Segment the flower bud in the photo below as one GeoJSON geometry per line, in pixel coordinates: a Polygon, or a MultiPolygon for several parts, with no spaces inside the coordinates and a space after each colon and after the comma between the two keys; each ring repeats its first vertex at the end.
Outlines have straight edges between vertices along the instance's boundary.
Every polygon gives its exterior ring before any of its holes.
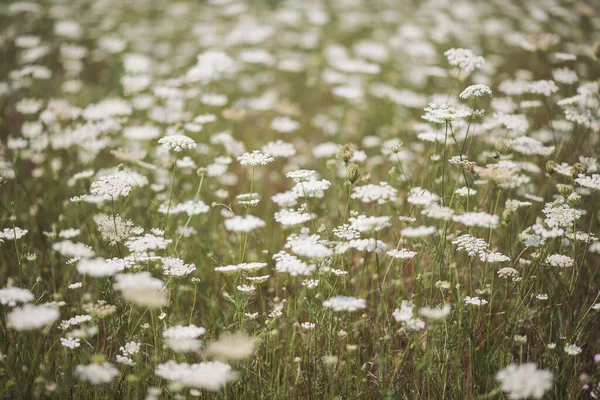
{"type": "Polygon", "coordinates": [[[390,148],[391,152],[395,154],[399,153],[403,147],[403,143],[401,142],[396,145],[390,148]]]}
{"type": "Polygon", "coordinates": [[[559,193],[564,197],[567,198],[572,193],[574,188],[573,187],[572,185],[561,184],[557,184],[557,188],[559,193]]]}
{"type": "Polygon", "coordinates": [[[349,164],[348,163],[353,156],[356,150],[356,145],[352,144],[345,144],[341,146],[340,147],[336,155],[336,159],[342,160],[345,164],[349,164]]]}
{"type": "Polygon", "coordinates": [[[508,210],[504,210],[502,214],[502,222],[505,224],[509,224],[511,220],[514,213],[513,211],[506,209],[508,210]]]}
{"type": "Polygon", "coordinates": [[[569,206],[574,207],[579,206],[581,203],[581,197],[578,193],[572,192],[567,198],[567,202],[569,206]]]}
{"type": "Polygon", "coordinates": [[[553,174],[554,173],[554,169],[556,166],[556,162],[552,160],[548,160],[545,167],[547,173],[549,174],[553,174]]]}
{"type": "Polygon", "coordinates": [[[360,175],[360,170],[357,164],[353,163],[349,163],[347,166],[346,171],[346,179],[352,184],[353,184],[359,179],[360,175]]]}
{"type": "Polygon", "coordinates": [[[511,146],[510,142],[505,139],[501,138],[499,138],[495,143],[495,149],[500,153],[506,153],[510,150],[511,146]]]}
{"type": "Polygon", "coordinates": [[[576,163],[572,166],[571,170],[571,174],[573,177],[574,178],[581,174],[585,174],[587,172],[588,168],[585,164],[581,163],[576,163]]]}

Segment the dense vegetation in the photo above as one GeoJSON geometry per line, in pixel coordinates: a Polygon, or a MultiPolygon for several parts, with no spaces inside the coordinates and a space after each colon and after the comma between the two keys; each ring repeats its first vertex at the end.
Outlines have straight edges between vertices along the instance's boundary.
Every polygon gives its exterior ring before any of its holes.
{"type": "Polygon", "coordinates": [[[0,397],[23,398],[458,399],[595,398],[600,395],[599,152],[600,108],[600,7],[596,1],[313,0],[270,2],[232,0],[186,1],[51,0],[0,3],[0,311],[0,397]]]}

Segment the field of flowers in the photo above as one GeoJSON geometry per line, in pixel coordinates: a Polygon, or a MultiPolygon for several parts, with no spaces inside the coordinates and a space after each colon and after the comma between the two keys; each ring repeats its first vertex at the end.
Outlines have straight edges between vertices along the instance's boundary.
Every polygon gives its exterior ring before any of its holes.
{"type": "Polygon", "coordinates": [[[169,1],[165,0],[43,0],[1,2],[0,7],[0,398],[190,399],[590,399],[600,397],[600,196],[600,4],[595,0],[254,0],[169,1]]]}

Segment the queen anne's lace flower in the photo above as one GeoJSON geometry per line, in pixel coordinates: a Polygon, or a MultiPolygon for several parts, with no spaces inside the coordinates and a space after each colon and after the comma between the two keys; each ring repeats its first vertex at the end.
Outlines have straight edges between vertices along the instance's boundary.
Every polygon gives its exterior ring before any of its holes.
{"type": "Polygon", "coordinates": [[[348,247],[353,248],[359,251],[374,252],[381,254],[387,251],[388,247],[385,243],[380,240],[376,241],[373,237],[368,239],[356,239],[350,240],[347,244],[348,247]]]}
{"type": "Polygon", "coordinates": [[[215,271],[226,273],[234,273],[240,271],[252,271],[260,269],[268,265],[267,263],[261,262],[252,262],[250,263],[243,263],[235,265],[230,265],[218,267],[215,268],[215,271]]]}
{"type": "Polygon", "coordinates": [[[423,210],[420,214],[427,217],[435,219],[450,220],[454,214],[454,210],[448,207],[443,207],[434,203],[427,206],[423,210]]]}
{"type": "Polygon", "coordinates": [[[112,246],[127,239],[134,234],[141,234],[144,229],[135,227],[132,221],[123,219],[121,216],[117,215],[95,214],[93,218],[97,228],[101,235],[102,239],[107,242],[112,246]]]}
{"type": "Polygon", "coordinates": [[[310,179],[308,180],[299,182],[292,188],[292,192],[298,197],[321,198],[324,196],[324,192],[331,186],[331,182],[324,179],[320,180],[314,179],[310,179]]]}
{"type": "Polygon", "coordinates": [[[129,366],[133,366],[136,365],[135,361],[131,358],[127,356],[117,355],[116,356],[116,361],[117,363],[129,366]]]}
{"type": "Polygon", "coordinates": [[[305,275],[303,276],[311,275],[316,268],[316,266],[312,264],[308,264],[302,261],[295,256],[289,254],[283,251],[279,252],[272,257],[275,259],[275,267],[278,272],[288,273],[292,276],[305,275]]]}
{"type": "Polygon", "coordinates": [[[35,305],[27,304],[22,307],[13,309],[6,317],[8,325],[14,329],[21,331],[39,329],[51,324],[60,317],[60,312],[56,308],[43,305],[35,305]]]}
{"type": "Polygon", "coordinates": [[[303,229],[302,234],[292,234],[287,239],[285,247],[290,249],[294,254],[305,257],[312,258],[324,258],[333,256],[333,251],[324,245],[320,239],[320,235],[311,235],[308,233],[308,229],[303,229]]]}
{"type": "Polygon", "coordinates": [[[296,155],[296,150],[293,144],[285,142],[281,140],[276,141],[267,143],[262,149],[262,153],[268,154],[274,157],[290,157],[296,155]]]}
{"type": "Polygon", "coordinates": [[[3,239],[6,240],[18,240],[25,236],[28,232],[28,230],[26,229],[22,229],[18,227],[15,227],[11,228],[6,228],[1,231],[0,232],[0,244],[3,239]]]}
{"type": "Polygon", "coordinates": [[[509,267],[505,267],[500,269],[497,273],[500,278],[505,279],[510,279],[514,281],[515,280],[519,278],[519,274],[517,270],[513,268],[509,267]]]}
{"type": "Polygon", "coordinates": [[[265,165],[273,161],[274,161],[274,157],[270,156],[269,154],[263,153],[255,149],[252,153],[245,153],[238,157],[237,158],[241,165],[254,167],[260,165],[265,165]]]}
{"type": "Polygon", "coordinates": [[[425,326],[425,322],[421,319],[414,316],[414,309],[415,307],[413,303],[409,301],[403,300],[400,308],[395,309],[392,315],[396,321],[401,322],[404,328],[408,330],[417,331],[422,330],[425,326]]]}
{"type": "Polygon", "coordinates": [[[316,171],[312,170],[298,169],[300,170],[289,171],[291,172],[286,173],[286,177],[290,178],[290,179],[294,180],[294,182],[298,183],[310,180],[315,179],[317,178],[317,174],[316,171]]]}
{"type": "Polygon", "coordinates": [[[401,233],[403,236],[410,237],[422,237],[429,236],[435,233],[438,230],[433,226],[420,226],[418,227],[409,227],[402,230],[401,233]]]}
{"type": "Polygon", "coordinates": [[[480,306],[488,304],[488,301],[484,299],[480,299],[479,297],[473,297],[467,296],[464,298],[465,304],[470,305],[480,306]]]}
{"type": "Polygon", "coordinates": [[[440,307],[423,307],[419,309],[419,314],[429,320],[439,320],[444,319],[450,314],[451,310],[450,304],[444,304],[440,307]]]}
{"type": "Polygon", "coordinates": [[[407,201],[412,204],[419,205],[428,205],[433,203],[439,199],[437,195],[432,193],[425,189],[418,187],[410,188],[410,192],[407,201]]]}
{"type": "Polygon", "coordinates": [[[397,190],[391,186],[386,182],[380,182],[380,185],[369,184],[361,186],[354,186],[351,198],[360,200],[366,203],[376,202],[379,204],[385,204],[389,202],[395,202],[397,199],[397,190]]]}
{"type": "Polygon", "coordinates": [[[61,329],[65,330],[72,326],[75,326],[80,325],[85,322],[88,322],[92,320],[92,316],[90,315],[78,315],[76,316],[71,318],[67,320],[63,320],[59,326],[61,329]]]}
{"type": "Polygon", "coordinates": [[[492,96],[492,90],[488,86],[479,84],[469,86],[460,94],[460,98],[464,99],[468,99],[472,97],[481,97],[485,95],[492,96]]]}
{"type": "Polygon", "coordinates": [[[74,349],[80,347],[80,339],[78,338],[60,338],[60,341],[62,346],[70,349],[74,349]]]}
{"type": "Polygon", "coordinates": [[[513,400],[520,399],[527,399],[531,398],[540,399],[552,386],[553,375],[550,371],[543,369],[538,369],[535,363],[525,363],[519,365],[515,364],[511,364],[505,368],[500,370],[496,375],[496,380],[500,382],[500,387],[503,392],[507,393],[509,399],[513,400]]]}
{"type": "Polygon", "coordinates": [[[225,227],[228,231],[237,232],[246,232],[246,233],[265,226],[266,224],[263,220],[259,218],[252,215],[248,215],[245,217],[239,216],[235,216],[224,221],[225,227]]]}
{"type": "Polygon", "coordinates": [[[124,197],[128,196],[132,188],[126,179],[124,179],[123,175],[117,174],[111,174],[99,177],[91,186],[91,193],[97,195],[101,196],[107,199],[113,199],[122,196],[124,197]]]}
{"type": "Polygon", "coordinates": [[[498,124],[504,126],[508,130],[517,134],[524,134],[529,128],[529,123],[526,115],[520,114],[511,114],[503,112],[497,112],[493,115],[498,124]]]}
{"type": "Polygon", "coordinates": [[[567,228],[571,228],[575,220],[579,219],[581,216],[581,212],[575,209],[572,209],[568,204],[562,203],[547,203],[542,211],[546,215],[545,222],[550,228],[556,227],[567,228]]]}
{"type": "Polygon", "coordinates": [[[580,174],[575,180],[579,185],[586,187],[593,190],[600,191],[600,175],[598,174],[594,174],[591,176],[592,177],[580,174]]]}
{"type": "Polygon", "coordinates": [[[115,367],[109,363],[105,363],[101,364],[77,365],[75,369],[75,375],[80,379],[88,382],[95,385],[106,383],[110,383],[115,378],[119,375],[119,371],[115,367]]]}
{"type": "Polygon", "coordinates": [[[189,216],[201,214],[205,213],[209,211],[210,207],[200,200],[190,200],[183,203],[176,204],[169,207],[167,203],[161,204],[158,208],[158,212],[166,214],[168,209],[170,214],[187,213],[189,216]]]}
{"type": "Polygon", "coordinates": [[[276,221],[285,226],[291,226],[301,224],[309,221],[316,218],[316,214],[304,212],[299,210],[285,209],[274,213],[274,217],[276,221]]]}
{"type": "Polygon", "coordinates": [[[509,257],[498,252],[494,252],[488,251],[490,252],[483,252],[479,254],[479,257],[482,262],[491,263],[495,263],[511,261],[509,257]]]}
{"type": "Polygon", "coordinates": [[[471,116],[478,116],[482,114],[482,111],[477,111],[467,108],[456,109],[447,104],[438,105],[431,102],[424,110],[425,114],[421,117],[425,120],[437,124],[443,124],[455,122],[471,116]]]}
{"type": "Polygon", "coordinates": [[[487,251],[488,247],[487,242],[483,239],[475,237],[469,234],[465,234],[455,238],[451,243],[457,245],[457,250],[465,250],[470,257],[474,257],[478,255],[487,251]]]}
{"type": "Polygon", "coordinates": [[[355,218],[353,217],[349,218],[350,228],[360,232],[378,231],[390,226],[391,226],[390,217],[386,216],[379,216],[381,217],[360,215],[355,218]]]}
{"type": "Polygon", "coordinates": [[[270,123],[270,128],[281,133],[288,133],[292,132],[296,130],[300,127],[300,124],[287,116],[277,117],[270,123]]]}
{"type": "Polygon", "coordinates": [[[34,295],[28,290],[26,289],[15,287],[9,287],[7,288],[0,289],[0,304],[4,305],[8,305],[14,307],[18,303],[29,303],[35,299],[34,295]]]}
{"type": "Polygon", "coordinates": [[[106,260],[102,258],[95,258],[93,259],[83,259],[78,262],[77,266],[77,270],[80,274],[95,277],[102,277],[111,276],[118,272],[122,271],[127,263],[110,260],[106,260]]]}
{"type": "Polygon", "coordinates": [[[128,356],[137,354],[140,350],[140,343],[133,341],[129,341],[131,342],[127,342],[124,346],[121,346],[119,350],[124,354],[122,355],[128,356]]]}
{"type": "Polygon", "coordinates": [[[163,331],[163,337],[167,339],[195,339],[205,334],[207,330],[203,327],[199,327],[193,324],[186,326],[179,325],[171,327],[163,331]]]}
{"type": "Polygon", "coordinates": [[[160,377],[167,380],[179,383],[185,387],[200,388],[215,392],[219,390],[229,382],[235,380],[237,375],[228,364],[218,361],[203,362],[196,364],[191,364],[183,363],[179,364],[174,361],[168,361],[167,363],[159,364],[155,370],[155,374],[160,377]]]}
{"type": "Polygon", "coordinates": [[[196,268],[194,264],[185,264],[183,260],[173,257],[162,257],[161,261],[163,265],[163,271],[164,275],[171,276],[181,277],[190,275],[196,268]]]}
{"type": "Polygon", "coordinates": [[[333,309],[335,311],[344,311],[353,312],[362,309],[366,308],[366,301],[363,299],[353,297],[343,296],[336,296],[325,301],[323,304],[325,307],[333,309]]]}
{"type": "Polygon", "coordinates": [[[493,228],[499,225],[500,220],[499,216],[495,215],[491,215],[487,213],[483,212],[469,212],[453,216],[452,219],[453,221],[461,223],[467,226],[472,226],[488,228],[493,228]]]}
{"type": "Polygon", "coordinates": [[[66,241],[57,242],[52,245],[52,249],[63,255],[67,257],[84,258],[89,258],[94,256],[94,251],[88,246],[82,243],[65,240],[66,241]]]}
{"type": "Polygon", "coordinates": [[[223,335],[216,341],[211,342],[206,349],[206,354],[219,359],[228,360],[240,360],[251,356],[254,351],[256,346],[256,342],[254,338],[245,335],[241,333],[236,333],[234,334],[227,334],[223,335]]]}
{"type": "Polygon", "coordinates": [[[444,54],[447,58],[450,65],[456,66],[469,73],[476,69],[482,67],[485,61],[484,58],[480,56],[476,56],[471,50],[462,48],[454,48],[447,50],[444,54]]]}
{"type": "Polygon", "coordinates": [[[565,353],[571,356],[575,356],[580,354],[582,352],[582,348],[574,344],[568,343],[570,344],[566,344],[564,348],[565,353]]]}
{"type": "Polygon", "coordinates": [[[548,256],[545,261],[546,263],[552,267],[557,267],[564,268],[571,267],[574,265],[574,261],[571,257],[564,255],[558,254],[554,254],[549,256],[548,256]]]}
{"type": "Polygon", "coordinates": [[[271,197],[271,200],[280,207],[286,207],[284,208],[292,207],[296,206],[298,202],[298,195],[292,191],[288,191],[276,194],[271,197]]]}
{"type": "Polygon", "coordinates": [[[172,135],[163,137],[164,138],[159,139],[158,143],[162,145],[163,147],[174,150],[176,152],[180,152],[184,149],[195,149],[197,146],[193,139],[181,134],[172,135]]]}
{"type": "Polygon", "coordinates": [[[197,63],[186,73],[186,80],[189,82],[199,82],[203,84],[207,84],[211,82],[222,78],[228,71],[232,69],[235,64],[234,60],[224,52],[218,51],[207,51],[197,56],[197,63]]]}
{"type": "Polygon", "coordinates": [[[148,125],[146,126],[134,126],[126,127],[123,131],[123,136],[131,140],[152,140],[158,138],[160,135],[160,129],[155,126],[148,125]]]}
{"type": "Polygon", "coordinates": [[[171,239],[166,239],[162,237],[147,233],[144,236],[134,237],[128,240],[124,245],[131,251],[137,253],[142,253],[151,250],[165,249],[172,241],[171,239]]]}
{"type": "Polygon", "coordinates": [[[358,239],[360,236],[360,232],[349,225],[348,224],[344,224],[335,228],[334,229],[333,231],[334,235],[341,239],[350,240],[354,239],[358,239]]]}
{"type": "Polygon", "coordinates": [[[546,97],[550,96],[554,93],[558,91],[558,88],[555,83],[551,80],[540,80],[529,83],[528,92],[534,94],[540,94],[546,97]]]}
{"type": "Polygon", "coordinates": [[[388,251],[387,254],[391,257],[397,259],[403,259],[401,260],[413,258],[418,253],[404,248],[399,250],[395,249],[388,251]]]}
{"type": "Polygon", "coordinates": [[[113,117],[130,115],[133,111],[131,106],[128,101],[118,98],[108,98],[98,103],[89,105],[84,109],[82,114],[83,118],[89,121],[95,121],[107,119],[113,117]]]}
{"type": "Polygon", "coordinates": [[[511,145],[512,149],[522,154],[529,155],[537,155],[548,156],[554,151],[555,147],[553,146],[545,147],[542,143],[535,139],[525,136],[521,136],[516,138],[511,141],[511,145]]]}

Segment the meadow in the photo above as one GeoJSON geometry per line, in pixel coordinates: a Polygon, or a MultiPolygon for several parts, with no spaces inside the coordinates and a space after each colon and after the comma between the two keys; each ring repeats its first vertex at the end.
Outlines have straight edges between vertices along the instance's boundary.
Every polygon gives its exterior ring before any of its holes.
{"type": "Polygon", "coordinates": [[[600,4],[593,0],[299,0],[293,1],[42,0],[1,2],[0,20],[0,398],[65,399],[594,399],[600,397],[600,169],[600,4]]]}

